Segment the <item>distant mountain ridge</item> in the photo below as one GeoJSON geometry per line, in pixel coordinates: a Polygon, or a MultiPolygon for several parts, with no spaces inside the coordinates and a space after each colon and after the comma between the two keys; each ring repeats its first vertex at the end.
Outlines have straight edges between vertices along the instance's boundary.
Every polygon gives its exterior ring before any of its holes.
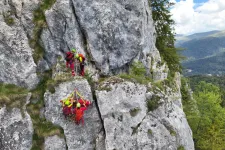
{"type": "Polygon", "coordinates": [[[185,75],[202,74],[225,74],[225,30],[223,31],[213,31],[201,33],[196,33],[192,35],[184,36],[186,35],[177,35],[176,38],[177,40],[175,44],[176,47],[181,47],[185,49],[185,50],[180,53],[188,59],[181,63],[182,64],[184,68],[189,70],[189,72],[184,73],[185,75]]]}
{"type": "Polygon", "coordinates": [[[218,54],[217,55],[206,58],[199,59],[182,63],[183,67],[187,69],[188,69],[188,71],[184,71],[184,74],[187,75],[211,74],[218,75],[224,75],[225,73],[225,52],[222,52],[218,54]]]}
{"type": "Polygon", "coordinates": [[[189,41],[198,39],[203,38],[205,38],[209,36],[214,36],[212,35],[218,34],[222,32],[224,35],[225,37],[225,33],[224,33],[225,31],[214,30],[214,31],[205,32],[199,33],[197,33],[190,35],[177,34],[175,38],[176,38],[177,41],[176,41],[175,45],[178,46],[183,43],[189,41]]]}

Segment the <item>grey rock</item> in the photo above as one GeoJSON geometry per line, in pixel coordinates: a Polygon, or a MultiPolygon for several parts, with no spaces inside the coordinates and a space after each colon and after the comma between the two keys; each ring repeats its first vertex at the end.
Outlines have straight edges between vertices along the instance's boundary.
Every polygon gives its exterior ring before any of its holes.
{"type": "Polygon", "coordinates": [[[47,150],[66,150],[66,144],[64,139],[59,137],[60,136],[55,135],[50,137],[45,138],[44,149],[47,150]]]}
{"type": "MultiPolygon", "coordinates": [[[[156,62],[161,61],[158,51],[155,47],[155,42],[153,21],[151,17],[151,11],[148,5],[148,0],[134,1],[116,1],[114,2],[106,0],[94,1],[84,1],[80,0],[76,1],[72,0],[57,0],[51,9],[46,11],[45,14],[48,28],[44,29],[41,36],[41,40],[45,49],[45,59],[51,67],[55,63],[58,56],[64,56],[64,53],[72,48],[78,49],[78,52],[82,53],[86,56],[88,61],[94,62],[95,65],[102,74],[112,74],[128,70],[129,66],[135,58],[143,62],[148,69],[150,64],[143,61],[148,61],[147,54],[152,56],[156,62]]],[[[149,74],[149,69],[148,70],[147,74],[149,74]]]]}
{"type": "Polygon", "coordinates": [[[103,130],[103,127],[101,123],[97,109],[94,102],[93,101],[90,87],[88,83],[85,79],[80,78],[76,78],[76,80],[71,82],[66,82],[59,85],[56,89],[54,94],[49,93],[51,92],[46,92],[44,96],[45,98],[45,118],[50,121],[54,124],[61,126],[63,128],[66,139],[66,142],[69,150],[77,150],[92,149],[97,146],[101,147],[101,144],[104,143],[102,137],[101,139],[101,134],[103,130]],[[81,94],[87,99],[91,101],[94,103],[90,107],[85,113],[84,117],[85,123],[83,127],[81,124],[77,126],[73,120],[65,119],[65,118],[62,113],[62,107],[59,101],[64,98],[68,96],[73,91],[75,87],[76,87],[81,94]]]}
{"type": "MultiPolygon", "coordinates": [[[[14,108],[11,110],[7,110],[7,108],[5,107],[1,108],[0,111],[0,149],[7,150],[30,150],[32,146],[32,142],[33,130],[32,121],[29,115],[26,110],[26,106],[25,104],[22,110],[21,110],[18,108],[14,108]]],[[[27,99],[27,104],[31,95],[31,94],[28,94],[27,99]]]]}
{"type": "MultiPolygon", "coordinates": [[[[35,88],[39,81],[36,72],[43,72],[53,67],[53,77],[65,74],[65,68],[61,64],[65,63],[63,59],[59,60],[58,57],[64,58],[65,52],[69,51],[71,48],[75,48],[86,56],[88,64],[87,68],[96,83],[99,79],[101,74],[109,75],[127,71],[131,63],[135,60],[141,61],[145,66],[147,75],[153,78],[154,81],[166,79],[168,74],[168,68],[166,64],[162,63],[159,52],[155,46],[155,31],[153,23],[151,11],[148,5],[148,0],[125,0],[121,1],[99,0],[95,1],[85,0],[56,0],[55,4],[50,9],[45,12],[47,27],[42,30],[40,42],[45,51],[44,58],[39,61],[36,66],[32,57],[33,50],[29,45],[29,40],[33,35],[34,24],[33,23],[33,12],[38,6],[39,0],[12,0],[8,1],[0,1],[0,82],[11,83],[31,89],[35,88]],[[14,23],[10,25],[6,23],[6,16],[12,18],[14,23]]],[[[159,89],[154,91],[151,84],[147,86],[126,82],[119,80],[101,85],[96,92],[98,102],[91,106],[85,113],[85,123],[84,127],[75,125],[73,121],[64,118],[59,100],[67,96],[77,87],[80,92],[88,99],[93,101],[91,89],[88,83],[85,79],[76,77],[74,81],[62,83],[55,88],[55,93],[46,92],[44,96],[45,104],[45,108],[41,110],[42,117],[63,128],[65,135],[65,140],[56,136],[49,137],[45,138],[45,149],[65,149],[67,144],[68,150],[100,149],[98,150],[125,149],[151,149],[174,150],[181,146],[189,150],[194,149],[191,131],[182,109],[180,90],[180,79],[178,74],[175,81],[177,85],[177,91],[175,92],[168,88],[163,92],[159,89]],[[147,113],[146,100],[153,100],[155,96],[159,97],[159,101],[160,105],[153,111],[147,113]]],[[[10,112],[4,107],[0,109],[0,148],[9,149],[30,149],[32,144],[32,137],[33,131],[31,119],[24,106],[23,110],[14,107],[10,112]]]]}
{"type": "Polygon", "coordinates": [[[144,59],[147,53],[151,53],[154,55],[158,55],[154,45],[155,42],[153,22],[147,0],[136,1],[134,0],[116,1],[102,0],[94,1],[72,0],[75,8],[75,13],[80,26],[79,26],[83,34],[87,40],[88,47],[88,51],[93,58],[95,62],[97,67],[105,74],[118,72],[120,69],[125,67],[132,62],[133,59],[137,57],[141,54],[140,59],[144,59]]]}
{"type": "Polygon", "coordinates": [[[57,0],[55,4],[52,7],[52,8],[46,11],[45,14],[48,28],[44,29],[42,34],[41,36],[41,40],[45,49],[45,56],[46,60],[50,66],[54,65],[55,64],[58,57],[58,56],[62,56],[64,59],[65,52],[71,50],[72,48],[76,48],[79,52],[84,54],[83,41],[82,35],[78,26],[79,26],[75,17],[74,13],[74,9],[72,5],[70,0],[57,0]]]}
{"type": "Polygon", "coordinates": [[[33,50],[29,47],[29,44],[27,34],[24,30],[23,25],[20,21],[23,9],[22,6],[22,2],[18,1],[4,1],[6,2],[0,1],[0,9],[2,12],[0,15],[0,67],[1,65],[0,72],[0,82],[10,83],[25,87],[31,89],[35,87],[39,82],[38,78],[36,74],[36,65],[33,60],[32,53],[33,50]],[[12,18],[15,23],[11,25],[7,25],[6,18],[12,18]]]}
{"type": "Polygon", "coordinates": [[[47,62],[45,61],[47,60],[42,59],[38,61],[37,68],[37,72],[39,72],[43,73],[45,71],[49,70],[50,68],[47,62]]]}
{"type": "Polygon", "coordinates": [[[179,92],[172,92],[169,88],[167,93],[148,91],[146,86],[132,83],[128,82],[120,82],[122,83],[108,84],[108,85],[111,90],[96,91],[97,100],[106,133],[105,141],[106,149],[137,149],[150,150],[148,149],[157,150],[155,149],[176,150],[179,146],[183,146],[186,149],[190,150],[194,150],[194,144],[192,138],[192,132],[188,124],[184,113],[183,113],[180,94],[179,92]],[[146,101],[149,97],[151,101],[155,95],[156,96],[159,97],[159,104],[158,108],[153,111],[147,112],[146,101]]]}

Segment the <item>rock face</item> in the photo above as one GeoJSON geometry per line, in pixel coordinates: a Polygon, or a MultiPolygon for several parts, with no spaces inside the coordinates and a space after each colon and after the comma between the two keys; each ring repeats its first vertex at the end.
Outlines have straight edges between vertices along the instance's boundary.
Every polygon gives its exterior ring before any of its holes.
{"type": "Polygon", "coordinates": [[[70,50],[73,48],[80,50],[78,51],[84,53],[82,34],[81,34],[78,23],[74,14],[74,8],[71,1],[69,0],[58,0],[52,7],[51,9],[46,11],[45,14],[48,28],[45,29],[42,34],[41,39],[46,52],[45,57],[49,65],[51,65],[55,64],[58,56],[63,56],[65,52],[70,50]]]}
{"type": "Polygon", "coordinates": [[[113,82],[107,82],[102,85],[103,87],[109,90],[98,91],[96,92],[98,103],[99,108],[103,122],[106,134],[105,142],[106,148],[104,148],[109,150],[114,149],[140,149],[147,150],[151,149],[153,150],[157,149],[168,150],[175,150],[179,147],[183,147],[189,150],[194,150],[194,144],[192,138],[192,132],[188,124],[182,109],[181,98],[179,92],[172,92],[171,89],[167,89],[167,93],[163,93],[162,91],[156,91],[152,89],[143,85],[136,84],[129,82],[121,82],[117,83],[113,82]],[[152,101],[157,100],[158,104],[157,109],[147,112],[146,101],[152,101]]]}
{"type": "Polygon", "coordinates": [[[44,149],[47,150],[66,150],[66,145],[65,140],[61,138],[56,135],[54,136],[53,136],[45,138],[44,149]]]}
{"type": "Polygon", "coordinates": [[[0,9],[2,12],[0,16],[0,74],[0,82],[10,83],[29,88],[34,88],[37,84],[39,80],[38,79],[36,73],[36,66],[33,60],[32,54],[32,50],[29,46],[28,37],[28,30],[26,33],[23,22],[30,22],[32,18],[28,15],[33,12],[29,9],[34,7],[27,8],[27,5],[32,5],[30,4],[35,1],[30,2],[26,2],[12,1],[0,1],[0,9]],[[24,8],[23,6],[25,2],[26,3],[24,8]],[[25,16],[22,14],[26,14],[25,16]]]}
{"type": "Polygon", "coordinates": [[[86,80],[80,79],[77,80],[72,82],[67,82],[59,85],[56,89],[54,94],[52,94],[48,92],[45,93],[45,118],[55,124],[59,125],[64,129],[64,133],[66,138],[66,142],[68,149],[73,150],[77,150],[92,149],[95,147],[103,147],[100,145],[105,143],[104,142],[101,137],[102,137],[103,126],[102,125],[95,104],[92,99],[92,95],[90,87],[86,80]],[[76,88],[77,88],[84,97],[94,103],[92,105],[85,113],[84,117],[85,123],[83,127],[81,124],[79,126],[75,124],[73,120],[65,119],[65,118],[62,113],[62,108],[59,101],[64,98],[65,98],[70,94],[71,94],[75,87],[76,88]]]}
{"type": "Polygon", "coordinates": [[[154,45],[155,42],[153,22],[147,0],[135,1],[136,0],[128,1],[114,1],[102,0],[98,1],[68,0],[58,0],[50,10],[45,12],[48,28],[43,31],[42,38],[46,52],[47,61],[51,64],[55,64],[55,57],[60,55],[64,52],[69,50],[74,47],[78,49],[79,52],[85,53],[90,62],[94,62],[96,67],[104,74],[118,73],[121,70],[128,69],[128,64],[130,64],[135,57],[144,62],[147,58],[146,54],[150,54],[156,62],[160,60],[159,54],[154,45]]]}
{"type": "MultiPolygon", "coordinates": [[[[19,108],[14,108],[11,110],[7,110],[7,108],[5,107],[1,108],[0,111],[0,149],[3,150],[17,150],[15,149],[22,150],[30,150],[32,146],[32,142],[33,128],[31,119],[25,108],[26,107],[25,105],[21,111],[19,108]]],[[[28,101],[31,95],[28,95],[27,100],[28,101]]]]}
{"type": "Polygon", "coordinates": [[[89,48],[89,52],[92,57],[96,63],[97,67],[104,73],[115,71],[127,65],[128,64],[141,53],[145,54],[148,53],[153,53],[154,49],[154,39],[153,32],[154,34],[153,22],[151,17],[151,13],[149,8],[147,0],[135,1],[136,0],[116,1],[102,0],[98,1],[82,0],[73,0],[73,4],[75,8],[75,13],[80,25],[80,28],[87,41],[89,48]]]}

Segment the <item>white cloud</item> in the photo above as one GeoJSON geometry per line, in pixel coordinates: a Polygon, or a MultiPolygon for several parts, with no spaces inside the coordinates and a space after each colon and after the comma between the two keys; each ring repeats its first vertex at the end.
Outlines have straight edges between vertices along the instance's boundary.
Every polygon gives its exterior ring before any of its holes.
{"type": "Polygon", "coordinates": [[[190,34],[198,32],[204,32],[214,30],[224,30],[225,28],[225,0],[209,0],[208,2],[200,4],[196,4],[191,0],[181,0],[180,2],[176,2],[174,7],[171,9],[172,17],[176,23],[175,27],[177,35],[178,34],[190,34]]]}

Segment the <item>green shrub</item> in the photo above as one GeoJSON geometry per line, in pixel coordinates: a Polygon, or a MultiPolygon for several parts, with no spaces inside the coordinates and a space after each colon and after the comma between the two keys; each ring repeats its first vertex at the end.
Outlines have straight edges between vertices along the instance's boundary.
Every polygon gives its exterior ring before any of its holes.
{"type": "Polygon", "coordinates": [[[130,81],[132,82],[136,82],[142,84],[146,84],[152,81],[153,80],[149,77],[145,75],[146,71],[144,65],[140,62],[133,62],[130,69],[129,74],[125,74],[125,73],[119,75],[119,77],[130,81]]]}
{"type": "Polygon", "coordinates": [[[15,22],[13,18],[9,16],[5,16],[7,17],[4,17],[4,21],[5,21],[7,25],[12,26],[15,22]]]}
{"type": "Polygon", "coordinates": [[[176,132],[174,130],[170,129],[169,132],[170,130],[170,135],[175,136],[176,136],[176,132]]]}
{"type": "Polygon", "coordinates": [[[137,61],[134,61],[131,66],[131,72],[130,70],[131,74],[138,76],[142,76],[145,75],[146,71],[144,65],[139,61],[135,62],[137,61]]]}
{"type": "Polygon", "coordinates": [[[153,95],[151,99],[147,100],[147,104],[148,112],[151,111],[152,111],[158,108],[160,104],[159,102],[160,98],[159,96],[155,95],[153,95]]]}
{"type": "Polygon", "coordinates": [[[184,150],[186,149],[182,146],[180,146],[176,149],[179,150],[184,150]]]}

